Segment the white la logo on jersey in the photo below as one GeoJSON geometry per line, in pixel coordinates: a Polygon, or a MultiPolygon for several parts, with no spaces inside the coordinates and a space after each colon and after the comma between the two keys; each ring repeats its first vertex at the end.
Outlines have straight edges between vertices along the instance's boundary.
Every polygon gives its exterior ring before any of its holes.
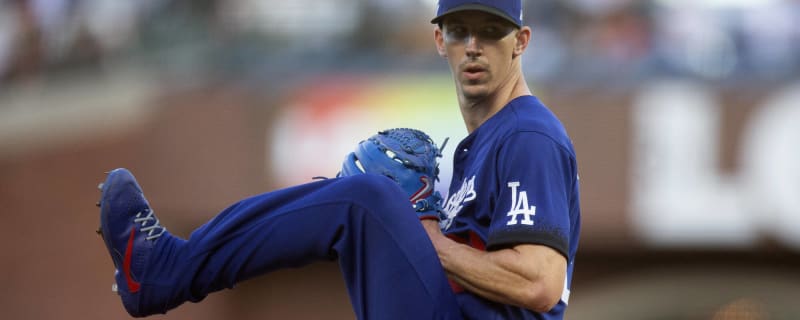
{"type": "Polygon", "coordinates": [[[536,207],[534,206],[529,206],[528,199],[526,191],[518,191],[518,187],[520,186],[520,182],[509,182],[507,186],[511,188],[511,193],[512,199],[511,204],[511,208],[507,215],[512,218],[508,221],[507,225],[516,225],[520,223],[524,225],[533,225],[534,223],[531,217],[535,215],[536,207]],[[522,216],[521,222],[517,219],[520,215],[522,216]]]}
{"type": "Polygon", "coordinates": [[[462,182],[462,185],[459,191],[449,196],[445,206],[443,209],[447,216],[446,220],[442,221],[442,225],[444,229],[450,226],[454,217],[463,209],[465,203],[472,201],[476,198],[475,185],[475,176],[473,175],[472,177],[462,182]]]}

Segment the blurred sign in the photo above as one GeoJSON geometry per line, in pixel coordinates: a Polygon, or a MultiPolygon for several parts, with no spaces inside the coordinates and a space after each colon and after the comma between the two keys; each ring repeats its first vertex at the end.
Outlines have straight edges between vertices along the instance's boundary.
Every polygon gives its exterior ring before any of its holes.
{"type": "Polygon", "coordinates": [[[642,237],[656,244],[677,245],[698,244],[748,246],[754,244],[762,234],[776,237],[785,244],[800,247],[800,179],[800,84],[771,93],[754,108],[744,122],[734,157],[740,164],[735,172],[726,173],[720,170],[720,148],[722,137],[722,112],[725,106],[720,104],[714,91],[698,83],[667,83],[649,86],[640,91],[634,106],[634,141],[633,145],[631,210],[637,230],[642,237]]]}

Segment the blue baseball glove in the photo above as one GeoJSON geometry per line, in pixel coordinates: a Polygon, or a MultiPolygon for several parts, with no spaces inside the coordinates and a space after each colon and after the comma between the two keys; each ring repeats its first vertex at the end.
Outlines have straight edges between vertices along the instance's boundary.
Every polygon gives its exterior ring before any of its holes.
{"type": "Polygon", "coordinates": [[[434,188],[439,172],[437,158],[442,156],[441,151],[447,143],[447,138],[439,149],[431,138],[422,131],[406,128],[399,128],[381,131],[358,144],[354,152],[347,155],[343,163],[341,171],[337,176],[349,176],[366,173],[371,173],[383,175],[395,181],[404,190],[417,214],[420,219],[431,219],[440,220],[444,217],[441,207],[442,197],[434,188]]]}

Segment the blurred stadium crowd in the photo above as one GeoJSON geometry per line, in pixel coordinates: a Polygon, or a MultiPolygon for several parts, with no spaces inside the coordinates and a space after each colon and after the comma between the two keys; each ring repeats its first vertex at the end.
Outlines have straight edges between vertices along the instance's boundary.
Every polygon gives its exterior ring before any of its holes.
{"type": "MultiPolygon", "coordinates": [[[[79,0],[3,0],[0,4],[0,86],[33,80],[52,79],[69,72],[97,72],[117,61],[130,61],[153,66],[161,72],[207,72],[211,75],[253,80],[328,71],[366,71],[374,70],[423,71],[433,68],[446,69],[433,50],[431,28],[427,21],[435,10],[436,0],[225,0],[167,0],[133,1],[79,0]]],[[[529,80],[593,84],[601,83],[636,83],[644,77],[688,77],[728,84],[756,84],[797,78],[800,70],[800,0],[716,0],[712,1],[668,0],[525,0],[525,21],[534,28],[533,48],[525,57],[529,80]]]]}

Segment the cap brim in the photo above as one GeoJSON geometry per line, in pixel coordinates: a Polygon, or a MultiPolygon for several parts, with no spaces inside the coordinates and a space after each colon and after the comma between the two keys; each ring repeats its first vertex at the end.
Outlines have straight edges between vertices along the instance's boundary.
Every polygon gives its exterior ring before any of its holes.
{"type": "Polygon", "coordinates": [[[503,12],[497,9],[480,4],[465,4],[451,9],[439,15],[430,21],[432,24],[436,24],[440,23],[443,18],[447,15],[457,12],[472,10],[480,11],[492,14],[500,17],[508,21],[517,27],[521,27],[521,25],[513,18],[509,16],[503,12]]]}

